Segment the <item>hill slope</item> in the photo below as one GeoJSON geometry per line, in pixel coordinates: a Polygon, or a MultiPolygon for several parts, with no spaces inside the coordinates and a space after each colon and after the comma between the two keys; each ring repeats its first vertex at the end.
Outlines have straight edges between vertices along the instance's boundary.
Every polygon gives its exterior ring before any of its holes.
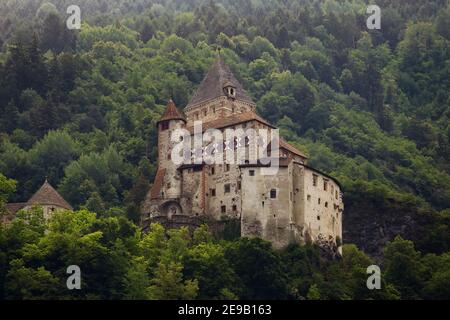
{"type": "Polygon", "coordinates": [[[260,114],[279,126],[287,139],[310,155],[310,164],[338,178],[344,187],[346,209],[344,217],[344,242],[352,242],[373,256],[380,257],[382,245],[398,233],[413,240],[421,251],[440,253],[449,250],[450,165],[449,28],[450,13],[445,1],[408,1],[400,5],[393,1],[381,1],[382,30],[367,30],[364,1],[200,1],[80,1],[84,22],[80,31],[67,31],[63,18],[68,1],[58,0],[52,5],[44,1],[8,1],[0,4],[3,51],[0,57],[0,172],[18,181],[18,193],[11,197],[12,202],[27,199],[47,176],[69,202],[76,207],[84,205],[105,215],[112,210],[122,210],[128,217],[137,221],[139,205],[155,173],[156,153],[155,123],[169,98],[173,98],[177,105],[184,106],[213,60],[218,46],[230,66],[256,102],[260,114]]]}

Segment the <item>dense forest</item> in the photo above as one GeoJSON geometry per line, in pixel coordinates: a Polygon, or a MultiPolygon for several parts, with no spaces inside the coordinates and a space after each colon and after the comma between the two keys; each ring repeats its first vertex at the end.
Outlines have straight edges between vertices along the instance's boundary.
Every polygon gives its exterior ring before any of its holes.
{"type": "Polygon", "coordinates": [[[8,0],[0,2],[0,211],[4,203],[26,201],[47,178],[77,211],[74,215],[58,216],[48,222],[50,230],[47,234],[37,208],[34,216],[25,213],[9,227],[0,227],[0,298],[282,298],[339,299],[450,298],[450,10],[446,0],[376,1],[382,12],[381,30],[367,30],[367,1],[357,0],[158,0],[79,0],[83,22],[80,30],[68,30],[66,9],[74,1],[8,0]],[[157,153],[156,124],[170,98],[182,109],[217,56],[218,49],[257,105],[258,113],[280,128],[282,136],[309,155],[309,164],[337,178],[344,187],[344,258],[340,261],[323,261],[318,248],[293,246],[277,252],[262,240],[237,239],[217,240],[202,227],[191,236],[186,230],[164,232],[157,224],[149,234],[142,235],[135,225],[139,222],[139,207],[155,174],[157,153]],[[63,266],[73,258],[89,265],[89,289],[71,296],[51,284],[65,285],[63,266]],[[382,266],[384,283],[381,292],[370,292],[365,285],[365,269],[374,258],[382,266]],[[267,267],[256,270],[245,268],[254,264],[267,267]]]}
{"type": "Polygon", "coordinates": [[[94,213],[87,211],[57,213],[47,222],[43,217],[42,210],[37,208],[33,211],[21,212],[8,228],[0,232],[0,298],[7,299],[242,299],[394,299],[448,299],[450,293],[448,265],[450,261],[450,253],[440,255],[430,254],[423,255],[415,249],[411,241],[397,237],[384,248],[385,257],[380,290],[368,290],[366,286],[367,275],[366,267],[376,263],[353,244],[344,244],[342,260],[331,260],[323,257],[319,248],[309,245],[292,245],[282,250],[274,250],[269,242],[257,238],[215,239],[204,224],[191,233],[186,228],[166,230],[159,224],[152,224],[148,233],[144,234],[132,222],[121,215],[100,218],[94,213]],[[67,290],[66,283],[67,276],[66,269],[75,262],[81,269],[81,290],[67,290]]]}

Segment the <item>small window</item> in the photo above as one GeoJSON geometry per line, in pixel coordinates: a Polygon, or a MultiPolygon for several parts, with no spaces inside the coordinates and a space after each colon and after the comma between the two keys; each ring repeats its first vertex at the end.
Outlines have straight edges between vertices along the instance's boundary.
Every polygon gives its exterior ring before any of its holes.
{"type": "Polygon", "coordinates": [[[277,190],[275,189],[271,189],[270,192],[270,197],[271,199],[275,199],[277,196],[277,190]]]}
{"type": "Polygon", "coordinates": [[[170,160],[171,160],[171,152],[169,152],[167,156],[167,159],[170,160]]]}
{"type": "Polygon", "coordinates": [[[224,171],[227,172],[230,170],[230,164],[226,164],[224,168],[224,171]]]}
{"type": "Polygon", "coordinates": [[[313,186],[317,186],[317,184],[318,176],[315,174],[313,174],[313,186]]]}
{"type": "Polygon", "coordinates": [[[328,202],[325,202],[325,207],[328,208],[328,202]]]}
{"type": "Polygon", "coordinates": [[[320,220],[320,216],[318,214],[317,219],[318,220],[320,220]]]}
{"type": "Polygon", "coordinates": [[[237,185],[238,190],[241,190],[241,181],[239,181],[238,180],[237,185]]]}
{"type": "Polygon", "coordinates": [[[212,197],[216,196],[216,189],[214,188],[215,189],[210,189],[210,192],[211,196],[214,196],[212,197]]]}
{"type": "Polygon", "coordinates": [[[318,204],[322,203],[321,202],[321,200],[322,199],[318,198],[318,204]]]}
{"type": "Polygon", "coordinates": [[[224,193],[230,193],[230,184],[225,184],[224,187],[224,193]]]}
{"type": "Polygon", "coordinates": [[[169,122],[167,121],[165,121],[161,123],[161,130],[165,130],[169,129],[169,122]]]}
{"type": "Polygon", "coordinates": [[[226,207],[227,206],[223,205],[221,207],[221,213],[226,213],[226,207]]]}
{"type": "Polygon", "coordinates": [[[255,175],[255,171],[253,170],[249,170],[249,176],[254,176],[255,175]]]}
{"type": "Polygon", "coordinates": [[[235,205],[232,206],[232,211],[235,212],[237,211],[237,206],[235,205]]]}
{"type": "Polygon", "coordinates": [[[323,185],[324,191],[327,191],[328,185],[328,180],[324,179],[323,181],[323,185]]]}
{"type": "Polygon", "coordinates": [[[307,195],[307,200],[310,201],[311,199],[311,195],[307,195]]]}
{"type": "Polygon", "coordinates": [[[206,108],[203,112],[203,115],[206,116],[207,116],[207,110],[206,108]]]}
{"type": "Polygon", "coordinates": [[[214,107],[212,107],[212,111],[215,115],[216,111],[216,108],[214,107]]]}
{"type": "Polygon", "coordinates": [[[336,189],[335,194],[335,198],[338,199],[338,192],[336,189]]]}
{"type": "Polygon", "coordinates": [[[210,170],[211,175],[214,175],[215,173],[215,167],[213,167],[215,166],[211,167],[211,172],[210,170]]]}

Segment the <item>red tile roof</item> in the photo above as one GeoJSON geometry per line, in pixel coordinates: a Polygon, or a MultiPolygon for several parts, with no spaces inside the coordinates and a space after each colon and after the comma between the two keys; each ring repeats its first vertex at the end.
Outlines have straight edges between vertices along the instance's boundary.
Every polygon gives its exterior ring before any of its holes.
{"type": "MultiPolygon", "coordinates": [[[[219,129],[225,128],[231,126],[251,121],[257,121],[266,125],[272,128],[276,128],[274,126],[252,111],[247,112],[234,114],[222,119],[218,119],[202,123],[202,130],[205,131],[212,128],[219,129]]],[[[186,128],[192,135],[194,132],[194,128],[192,124],[186,128]]]]}
{"type": "Polygon", "coordinates": [[[7,224],[11,222],[15,217],[16,213],[22,209],[26,206],[26,203],[8,203],[5,205],[6,213],[0,216],[0,223],[5,223],[7,224]]]}
{"type": "Polygon", "coordinates": [[[304,153],[300,151],[296,148],[287,142],[282,138],[280,138],[279,143],[280,148],[286,149],[288,151],[294,154],[304,158],[308,158],[304,153]]]}
{"type": "Polygon", "coordinates": [[[34,205],[53,205],[69,210],[74,210],[69,203],[50,185],[47,180],[46,180],[39,190],[30,198],[26,204],[31,206],[34,205]]]}
{"type": "Polygon", "coordinates": [[[6,211],[10,214],[14,214],[18,212],[20,210],[26,206],[26,203],[8,203],[5,205],[6,211]]]}
{"type": "Polygon", "coordinates": [[[150,190],[150,199],[156,199],[161,197],[161,196],[160,192],[164,181],[164,178],[166,170],[164,168],[160,169],[158,167],[158,170],[155,177],[154,182],[150,190]]]}
{"type": "Polygon", "coordinates": [[[181,112],[178,109],[175,104],[172,100],[169,100],[169,101],[165,110],[162,116],[159,120],[158,122],[169,120],[182,120],[186,122],[185,118],[181,112]]]}

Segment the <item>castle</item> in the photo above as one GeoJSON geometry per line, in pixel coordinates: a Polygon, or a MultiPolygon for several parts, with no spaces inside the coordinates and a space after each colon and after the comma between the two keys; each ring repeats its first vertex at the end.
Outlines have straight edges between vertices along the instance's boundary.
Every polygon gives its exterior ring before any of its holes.
{"type": "MultiPolygon", "coordinates": [[[[154,221],[168,223],[174,225],[189,225],[202,218],[207,218],[213,221],[234,220],[240,222],[240,236],[259,237],[271,241],[275,247],[283,247],[292,242],[303,242],[311,241],[322,245],[340,249],[342,234],[342,222],[343,204],[341,188],[337,180],[307,165],[307,156],[281,138],[269,142],[265,145],[267,157],[277,162],[277,174],[264,174],[268,164],[260,159],[256,161],[249,161],[250,155],[254,155],[260,147],[252,148],[246,137],[242,146],[244,157],[235,163],[198,161],[178,163],[173,159],[175,142],[180,140],[194,141],[199,132],[196,126],[201,123],[201,134],[213,128],[222,132],[253,129],[274,132],[277,128],[256,114],[256,105],[248,95],[219,55],[190,101],[184,109],[183,113],[178,110],[173,101],[169,101],[166,110],[158,122],[158,169],[152,185],[142,206],[142,221],[144,228],[154,221]],[[188,137],[178,137],[180,129],[189,133],[188,137]]],[[[192,160],[196,153],[196,148],[186,156],[182,152],[184,160],[192,160]]],[[[201,141],[201,154],[212,144],[201,141]]],[[[228,145],[230,140],[223,140],[224,145],[228,145]]],[[[237,149],[236,144],[232,144],[231,149],[237,149]]]]}

